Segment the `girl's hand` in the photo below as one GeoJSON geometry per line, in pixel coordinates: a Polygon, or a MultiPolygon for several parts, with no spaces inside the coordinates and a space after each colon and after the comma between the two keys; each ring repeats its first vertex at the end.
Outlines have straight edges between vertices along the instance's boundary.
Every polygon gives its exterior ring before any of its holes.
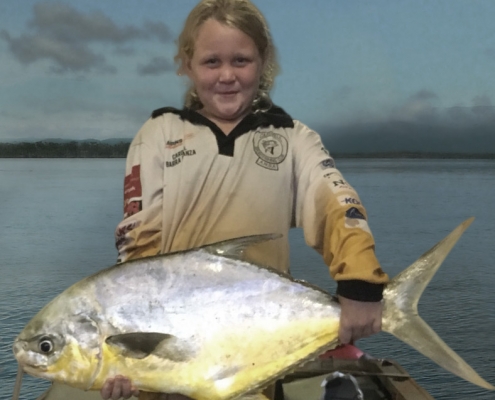
{"type": "Polygon", "coordinates": [[[104,384],[100,391],[101,396],[105,400],[111,399],[113,400],[117,400],[121,398],[128,399],[132,396],[139,396],[139,391],[133,387],[130,380],[122,376],[119,375],[114,378],[108,379],[104,384]]]}
{"type": "Polygon", "coordinates": [[[347,344],[362,338],[372,335],[381,331],[382,311],[383,307],[382,302],[364,302],[353,300],[340,296],[339,297],[339,302],[341,306],[341,311],[339,333],[339,339],[341,343],[347,344]]]}
{"type": "MultiPolygon", "coordinates": [[[[101,395],[104,400],[112,399],[113,400],[117,400],[121,398],[127,399],[133,396],[137,397],[141,394],[137,389],[133,387],[130,380],[120,375],[112,379],[108,379],[103,386],[100,392],[101,395]]],[[[193,400],[188,397],[179,394],[149,393],[145,393],[148,395],[144,398],[151,400],[193,400]]]]}

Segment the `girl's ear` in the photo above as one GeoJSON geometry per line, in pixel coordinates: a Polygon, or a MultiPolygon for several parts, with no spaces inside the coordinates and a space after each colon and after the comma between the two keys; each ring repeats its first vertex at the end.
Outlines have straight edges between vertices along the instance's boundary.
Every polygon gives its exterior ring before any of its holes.
{"type": "Polygon", "coordinates": [[[187,75],[190,79],[192,75],[191,60],[192,59],[189,58],[185,59],[182,68],[181,73],[187,75]]]}

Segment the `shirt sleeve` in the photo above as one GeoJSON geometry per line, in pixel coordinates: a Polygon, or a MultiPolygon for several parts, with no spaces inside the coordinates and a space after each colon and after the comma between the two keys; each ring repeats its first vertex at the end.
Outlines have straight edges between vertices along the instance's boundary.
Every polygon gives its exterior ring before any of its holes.
{"type": "Polygon", "coordinates": [[[325,262],[329,267],[331,276],[338,282],[337,294],[359,301],[381,301],[384,284],[388,281],[388,277],[382,270],[375,254],[375,242],[368,225],[366,211],[357,193],[345,179],[335,166],[334,160],[324,146],[319,135],[296,120],[293,141],[295,180],[295,194],[294,211],[295,225],[303,228],[306,242],[323,256],[325,262]]]}
{"type": "Polygon", "coordinates": [[[158,254],[161,249],[163,182],[163,159],[161,143],[163,139],[160,127],[156,120],[149,119],[142,127],[130,145],[126,161],[126,169],[124,183],[124,218],[117,226],[115,233],[116,245],[118,252],[118,262],[124,262],[129,260],[158,254]]]}

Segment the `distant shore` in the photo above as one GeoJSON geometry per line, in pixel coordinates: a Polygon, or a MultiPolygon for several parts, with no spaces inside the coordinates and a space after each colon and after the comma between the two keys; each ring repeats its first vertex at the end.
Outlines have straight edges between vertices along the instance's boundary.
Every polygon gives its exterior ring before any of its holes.
{"type": "Polygon", "coordinates": [[[61,142],[42,141],[38,142],[0,143],[0,158],[125,158],[131,142],[106,143],[98,141],[75,141],[61,142]]]}
{"type": "Polygon", "coordinates": [[[335,154],[332,156],[336,159],[354,159],[358,158],[375,159],[426,159],[495,159],[495,154],[491,153],[482,154],[472,153],[449,153],[427,152],[379,152],[375,153],[347,153],[335,154]]]}
{"type": "MultiPolygon", "coordinates": [[[[59,143],[55,142],[42,142],[0,143],[0,158],[125,158],[127,154],[130,142],[106,143],[95,141],[82,142],[76,141],[59,143]]],[[[334,159],[375,159],[379,158],[386,159],[397,159],[401,158],[406,159],[495,159],[495,153],[462,153],[416,152],[399,151],[393,152],[355,153],[348,152],[332,153],[334,159]]]]}

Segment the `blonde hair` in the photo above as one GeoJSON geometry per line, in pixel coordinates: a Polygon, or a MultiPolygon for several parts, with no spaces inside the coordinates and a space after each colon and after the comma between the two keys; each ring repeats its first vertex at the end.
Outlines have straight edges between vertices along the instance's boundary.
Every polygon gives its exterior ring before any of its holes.
{"type": "MultiPolygon", "coordinates": [[[[184,27],[178,39],[178,51],[174,59],[179,65],[178,74],[182,75],[185,71],[185,64],[193,57],[195,40],[199,29],[204,22],[211,18],[227,26],[238,29],[247,35],[254,41],[263,62],[263,67],[258,90],[252,104],[253,111],[264,111],[269,109],[272,104],[269,94],[273,86],[275,77],[279,71],[279,67],[276,57],[276,53],[266,20],[256,6],[248,0],[201,0],[193,9],[187,17],[184,27]]],[[[185,106],[196,110],[202,108],[203,105],[197,95],[195,88],[191,86],[185,94],[185,106]]]]}

